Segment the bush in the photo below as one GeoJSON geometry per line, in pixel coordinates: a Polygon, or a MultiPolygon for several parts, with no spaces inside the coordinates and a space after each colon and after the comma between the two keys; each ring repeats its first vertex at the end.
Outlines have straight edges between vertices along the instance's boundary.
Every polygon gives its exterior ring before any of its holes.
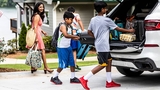
{"type": "Polygon", "coordinates": [[[44,37],[43,38],[43,39],[46,51],[52,52],[51,51],[55,52],[57,50],[51,46],[51,42],[52,36],[46,36],[44,37]]]}
{"type": "Polygon", "coordinates": [[[23,22],[21,29],[21,31],[19,37],[19,50],[21,51],[26,50],[26,46],[25,48],[26,44],[26,37],[27,29],[24,23],[23,22]]]}
{"type": "Polygon", "coordinates": [[[15,53],[16,53],[18,46],[16,49],[16,45],[17,41],[16,39],[10,39],[12,40],[8,40],[7,45],[7,47],[11,47],[4,52],[6,52],[10,54],[15,53]]]}

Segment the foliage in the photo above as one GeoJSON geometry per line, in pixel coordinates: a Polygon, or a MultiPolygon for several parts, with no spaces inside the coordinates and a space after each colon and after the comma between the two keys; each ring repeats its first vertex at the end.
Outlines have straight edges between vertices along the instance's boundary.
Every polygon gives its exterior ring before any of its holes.
{"type": "Polygon", "coordinates": [[[0,0],[0,7],[14,7],[15,5],[15,3],[11,0],[0,0]]]}
{"type": "Polygon", "coordinates": [[[10,54],[12,53],[16,53],[16,51],[18,47],[16,49],[17,43],[17,39],[10,39],[12,40],[8,40],[7,45],[7,47],[10,47],[6,52],[10,54]]]}
{"type": "Polygon", "coordinates": [[[0,62],[3,62],[4,60],[4,58],[3,55],[4,57],[3,53],[3,49],[5,45],[4,41],[5,42],[3,37],[3,40],[0,40],[0,62]]]}
{"type": "Polygon", "coordinates": [[[44,37],[43,38],[43,39],[46,51],[54,51],[55,53],[56,49],[51,46],[51,42],[52,36],[46,36],[44,37]]]}
{"type": "Polygon", "coordinates": [[[26,37],[27,29],[24,23],[23,22],[21,29],[21,31],[19,37],[19,50],[21,51],[26,50],[26,46],[25,48],[26,44],[26,37]]]}

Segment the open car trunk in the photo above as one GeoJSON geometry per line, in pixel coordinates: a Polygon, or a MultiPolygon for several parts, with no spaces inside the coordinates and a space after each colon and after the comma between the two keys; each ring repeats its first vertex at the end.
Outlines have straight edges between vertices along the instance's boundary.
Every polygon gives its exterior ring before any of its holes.
{"type": "MultiPolygon", "coordinates": [[[[134,25],[135,33],[134,33],[136,36],[136,40],[135,40],[131,42],[125,42],[118,39],[112,40],[110,40],[110,48],[112,53],[128,53],[126,54],[133,53],[141,53],[141,52],[143,49],[145,42],[145,28],[144,21],[146,16],[152,12],[152,10],[156,4],[157,4],[158,0],[123,0],[123,2],[119,2],[122,4],[119,4],[107,14],[107,17],[111,18],[113,21],[117,16],[122,22],[123,28],[125,28],[126,20],[127,16],[135,15],[134,21],[134,25]]],[[[80,41],[85,44],[92,44],[93,46],[94,39],[89,36],[83,35],[82,36],[80,41]]]]}
{"type": "Polygon", "coordinates": [[[116,40],[111,40],[110,43],[110,48],[112,53],[141,53],[141,52],[143,49],[145,42],[145,29],[144,20],[147,15],[151,12],[152,12],[152,10],[158,1],[159,0],[144,0],[146,1],[142,0],[124,0],[124,1],[117,5],[107,16],[108,17],[110,17],[113,21],[114,19],[114,18],[118,17],[123,22],[124,26],[125,29],[125,24],[127,16],[129,16],[134,15],[135,17],[133,23],[134,21],[134,25],[135,33],[134,33],[136,36],[136,40],[131,42],[126,42],[118,40],[120,39],[116,40]]]}

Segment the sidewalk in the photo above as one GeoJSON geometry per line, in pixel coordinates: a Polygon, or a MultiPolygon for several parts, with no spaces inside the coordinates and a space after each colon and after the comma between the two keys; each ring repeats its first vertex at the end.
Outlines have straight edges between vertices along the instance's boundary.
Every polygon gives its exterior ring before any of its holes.
{"type": "MultiPolygon", "coordinates": [[[[67,68],[60,73],[59,78],[62,80],[63,84],[61,85],[54,85],[54,84],[50,82],[50,79],[53,75],[53,73],[49,74],[51,73],[44,74],[44,72],[43,70],[39,70],[36,72],[32,74],[31,73],[30,71],[11,72],[1,72],[0,75],[0,90],[84,90],[84,88],[80,85],[82,84],[70,84],[70,70],[71,69],[67,68]]],[[[88,84],[91,89],[92,90],[102,90],[106,89],[105,84],[106,76],[104,71],[100,71],[99,73],[94,76],[94,78],[91,78],[88,84]],[[97,82],[98,80],[98,84],[97,82]]],[[[80,67],[83,69],[78,72],[76,72],[76,77],[80,78],[82,76],[88,73],[91,69],[95,67],[95,65],[91,66],[80,67]]],[[[24,64],[25,60],[21,60],[17,59],[6,58],[5,61],[0,63],[1,64],[24,64]]],[[[97,59],[96,55],[95,57],[86,57],[84,61],[88,61],[95,60],[97,59]]],[[[56,62],[59,60],[55,59],[47,59],[48,64],[49,63],[56,62]]],[[[121,89],[112,88],[114,89],[109,89],[112,90],[119,90],[121,89]]],[[[79,60],[77,61],[81,61],[83,60],[79,60]]],[[[115,73],[115,70],[111,70],[114,71],[115,73]]],[[[123,90],[122,88],[121,90],[123,90]]],[[[54,70],[55,72],[55,69],[54,70]]]]}
{"type": "MultiPolygon", "coordinates": [[[[68,67],[67,69],[65,69],[60,73],[59,77],[63,83],[62,85],[56,85],[51,82],[50,83],[50,79],[53,75],[53,72],[52,74],[46,73],[48,74],[44,74],[44,73],[42,70],[38,70],[38,71],[32,74],[28,71],[14,72],[0,73],[0,90],[84,90],[84,88],[80,85],[82,84],[70,84],[70,71],[68,67]]],[[[91,78],[90,79],[88,83],[88,84],[91,89],[92,90],[103,90],[108,89],[105,87],[106,79],[106,75],[104,70],[101,71],[91,78]]],[[[80,67],[83,69],[81,71],[77,72],[76,73],[76,77],[80,78],[82,76],[88,73],[95,65],[91,66],[80,67]]],[[[111,88],[108,90],[124,90],[124,88],[120,89],[121,88],[111,88]]],[[[121,76],[118,74],[119,75],[115,74],[114,74],[114,79],[119,82],[117,76],[121,76]],[[115,75],[116,75],[116,79],[115,76],[115,75]]],[[[115,71],[114,68],[113,71],[115,71]]]]}
{"type": "MultiPolygon", "coordinates": [[[[2,62],[0,62],[0,64],[24,64],[25,63],[25,59],[18,59],[8,58],[4,58],[6,59],[2,62]]],[[[79,59],[77,59],[77,62],[84,61],[93,61],[97,60],[97,56],[92,56],[94,57],[87,57],[83,60],[79,59]]],[[[53,58],[51,59],[47,59],[47,63],[51,63],[58,62],[58,59],[57,58],[53,58]]]]}

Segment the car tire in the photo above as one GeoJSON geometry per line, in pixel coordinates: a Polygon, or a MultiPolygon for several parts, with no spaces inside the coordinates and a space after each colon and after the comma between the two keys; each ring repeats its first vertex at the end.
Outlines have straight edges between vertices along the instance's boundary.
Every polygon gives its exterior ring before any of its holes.
{"type": "Polygon", "coordinates": [[[119,72],[124,75],[130,77],[136,77],[141,75],[144,71],[131,70],[130,68],[122,67],[116,67],[119,72]]]}

